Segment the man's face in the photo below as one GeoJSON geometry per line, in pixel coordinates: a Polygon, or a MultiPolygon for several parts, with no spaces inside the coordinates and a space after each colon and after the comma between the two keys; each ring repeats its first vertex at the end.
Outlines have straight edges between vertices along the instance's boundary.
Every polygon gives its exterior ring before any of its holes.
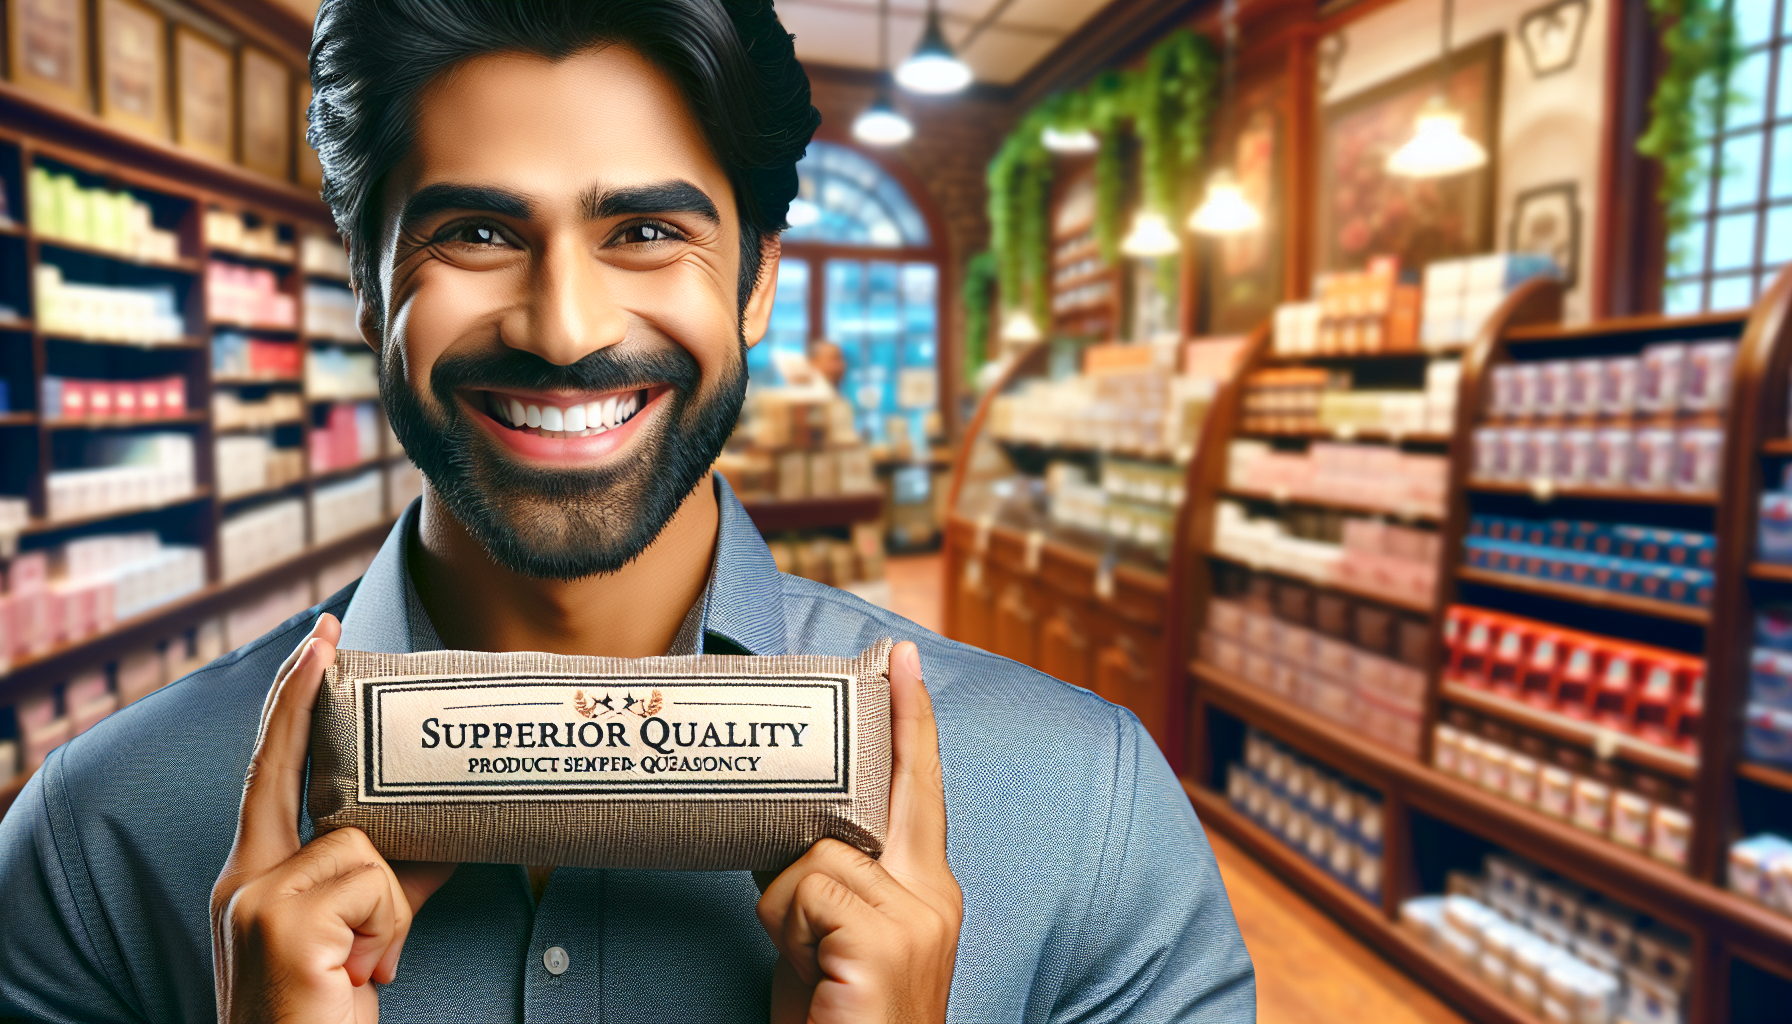
{"type": "Polygon", "coordinates": [[[746,385],[745,347],[763,335],[776,268],[770,258],[742,315],[739,220],[732,188],[675,85],[633,50],[614,46],[555,61],[515,53],[477,57],[445,73],[419,96],[413,150],[384,182],[381,274],[386,305],[382,340],[382,394],[396,433],[441,500],[502,565],[526,575],[568,579],[617,570],[644,550],[699,482],[734,426],[746,385]]]}

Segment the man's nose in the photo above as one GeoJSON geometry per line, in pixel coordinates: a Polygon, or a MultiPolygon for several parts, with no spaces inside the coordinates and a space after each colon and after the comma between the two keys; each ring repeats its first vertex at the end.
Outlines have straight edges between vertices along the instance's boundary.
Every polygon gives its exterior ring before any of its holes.
{"type": "Polygon", "coordinates": [[[590,253],[589,242],[578,237],[552,238],[532,267],[526,327],[521,337],[505,337],[507,345],[532,353],[555,365],[570,365],[594,351],[619,343],[627,332],[627,318],[608,279],[607,268],[590,253]]]}

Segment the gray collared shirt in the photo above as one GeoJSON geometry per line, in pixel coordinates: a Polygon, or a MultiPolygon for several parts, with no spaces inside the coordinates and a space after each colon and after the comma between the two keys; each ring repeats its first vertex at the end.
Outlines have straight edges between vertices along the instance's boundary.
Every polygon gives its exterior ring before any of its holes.
{"type": "MultiPolygon", "coordinates": [[[[853,655],[882,636],[917,642],[938,721],[949,818],[948,858],[964,892],[965,912],[948,1016],[955,1022],[1253,1020],[1254,974],[1199,822],[1164,759],[1132,714],[1021,665],[937,636],[841,591],[779,573],[744,510],[718,475],[721,520],[710,582],[673,649],[744,653],[853,655]]],[[[401,652],[441,646],[404,564],[413,505],[360,582],[245,647],[114,715],[53,753],[0,825],[0,1015],[64,1021],[200,1021],[214,1018],[208,894],[229,850],[260,708],[273,672],[322,610],[343,618],[343,648],[401,652]]],[[[764,1021],[774,949],[754,916],[758,892],[749,874],[557,869],[537,907],[522,866],[467,864],[418,912],[394,982],[380,991],[385,1020],[764,1021]]]]}

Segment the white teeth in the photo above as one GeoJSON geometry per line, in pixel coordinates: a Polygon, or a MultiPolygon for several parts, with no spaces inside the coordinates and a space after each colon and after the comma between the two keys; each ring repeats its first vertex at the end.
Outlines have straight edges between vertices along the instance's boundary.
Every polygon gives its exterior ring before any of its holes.
{"type": "Polygon", "coordinates": [[[639,405],[639,399],[638,394],[631,394],[619,405],[619,414],[625,419],[632,417],[637,410],[639,405]]]}
{"type": "Polygon", "coordinates": [[[559,432],[564,429],[563,413],[560,408],[552,406],[543,406],[541,410],[541,427],[547,431],[559,432]]]}
{"type": "Polygon", "coordinates": [[[511,421],[511,425],[519,427],[524,425],[526,421],[526,413],[524,405],[517,399],[511,398],[508,402],[508,413],[511,421]]]}
{"type": "Polygon", "coordinates": [[[604,404],[602,400],[598,400],[586,404],[586,422],[589,428],[601,429],[606,425],[603,416],[603,410],[604,404]]]}
{"type": "Polygon", "coordinates": [[[582,404],[576,404],[564,410],[564,429],[570,433],[580,433],[586,429],[586,407],[582,404]]]}
{"type": "Polygon", "coordinates": [[[603,406],[602,423],[607,427],[614,427],[618,425],[617,414],[617,397],[613,395],[604,400],[603,406]]]}
{"type": "Polygon", "coordinates": [[[541,412],[540,407],[536,405],[530,404],[525,407],[525,422],[528,427],[533,428],[538,428],[542,426],[541,412]]]}

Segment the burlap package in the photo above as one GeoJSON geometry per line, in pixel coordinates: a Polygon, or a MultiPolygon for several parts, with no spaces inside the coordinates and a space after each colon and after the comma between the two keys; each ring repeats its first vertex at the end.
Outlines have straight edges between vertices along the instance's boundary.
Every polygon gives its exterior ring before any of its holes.
{"type": "Polygon", "coordinates": [[[339,651],[316,705],[310,754],[309,809],[318,831],[357,826],[388,859],[676,870],[778,870],[822,838],[833,837],[876,855],[887,836],[891,757],[889,663],[892,642],[886,638],[854,658],[715,656],[628,659],[525,653],[432,652],[406,655],[339,651]]]}

